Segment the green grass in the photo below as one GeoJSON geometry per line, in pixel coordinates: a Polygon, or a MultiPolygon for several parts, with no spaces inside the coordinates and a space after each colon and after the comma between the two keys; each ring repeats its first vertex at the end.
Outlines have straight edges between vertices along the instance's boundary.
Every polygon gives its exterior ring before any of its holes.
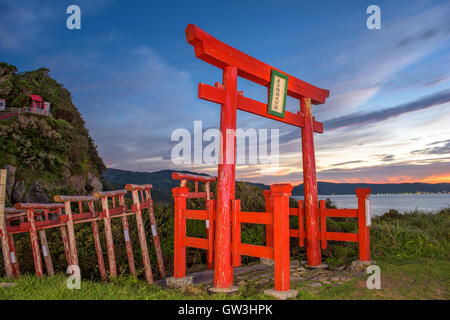
{"type": "MultiPolygon", "coordinates": [[[[394,212],[374,219],[371,232],[372,257],[381,270],[381,290],[369,290],[366,286],[366,280],[369,275],[361,275],[339,286],[325,285],[318,288],[309,287],[308,282],[292,283],[292,287],[299,290],[298,299],[450,299],[450,263],[449,254],[450,210],[446,209],[436,214],[430,214],[415,212],[399,215],[394,212]]],[[[60,274],[53,277],[46,277],[39,279],[33,276],[23,276],[18,279],[9,280],[4,278],[0,279],[1,282],[13,282],[14,286],[0,288],[0,299],[42,299],[46,300],[61,299],[84,299],[88,300],[129,299],[139,300],[168,299],[271,299],[262,293],[264,288],[271,288],[273,284],[258,288],[251,285],[241,287],[238,293],[231,295],[209,295],[206,286],[202,285],[180,289],[165,289],[131,277],[120,277],[111,283],[105,283],[89,280],[82,281],[80,290],[71,290],[66,287],[67,275],[60,274]]],[[[324,260],[332,266],[355,260],[357,256],[356,245],[349,243],[330,243],[328,251],[329,256],[324,260]]],[[[347,221],[342,220],[332,224],[336,230],[347,228],[347,221]]]]}
{"type": "MultiPolygon", "coordinates": [[[[241,287],[238,293],[231,295],[220,294],[216,295],[208,294],[207,287],[203,285],[181,289],[165,289],[155,285],[151,285],[132,277],[122,277],[110,283],[104,283],[86,280],[81,281],[81,289],[68,289],[66,284],[67,276],[60,274],[53,277],[46,277],[39,279],[33,276],[25,276],[12,281],[1,278],[1,282],[13,282],[14,286],[0,288],[0,300],[7,300],[134,300],[195,299],[199,300],[210,299],[270,299],[272,298],[263,294],[263,290],[250,286],[241,287]]],[[[400,265],[381,262],[377,262],[381,269],[381,290],[369,290],[366,286],[366,275],[355,278],[339,286],[325,285],[319,288],[309,288],[307,282],[292,285],[291,287],[300,291],[297,299],[304,300],[378,299],[450,299],[450,261],[421,258],[408,261],[400,265]]],[[[271,284],[265,287],[271,288],[271,284]]]]}

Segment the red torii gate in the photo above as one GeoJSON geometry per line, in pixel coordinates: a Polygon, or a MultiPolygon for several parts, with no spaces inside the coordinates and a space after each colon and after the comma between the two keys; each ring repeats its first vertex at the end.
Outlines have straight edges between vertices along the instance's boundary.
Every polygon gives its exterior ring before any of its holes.
{"type": "Polygon", "coordinates": [[[194,48],[196,57],[201,59],[223,70],[223,84],[216,83],[215,87],[200,83],[198,89],[199,98],[221,104],[220,130],[223,138],[221,143],[219,159],[223,160],[218,166],[217,199],[216,210],[214,272],[214,287],[220,289],[230,289],[233,285],[233,269],[231,259],[231,202],[235,196],[235,155],[236,141],[235,136],[237,109],[286,123],[301,128],[303,163],[304,189],[307,262],[309,266],[316,267],[321,265],[317,185],[313,137],[313,132],[323,133],[323,124],[316,121],[312,115],[311,104],[323,104],[329,95],[329,91],[314,86],[266,64],[218,40],[196,26],[191,24],[185,30],[187,40],[194,48]],[[283,118],[267,113],[267,104],[245,97],[242,93],[237,91],[237,76],[241,77],[267,87],[271,85],[271,75],[273,70],[277,71],[287,77],[287,95],[300,100],[300,110],[296,113],[285,111],[283,118]],[[228,140],[230,132],[234,135],[228,140]],[[227,154],[227,149],[231,154],[227,154]]]}

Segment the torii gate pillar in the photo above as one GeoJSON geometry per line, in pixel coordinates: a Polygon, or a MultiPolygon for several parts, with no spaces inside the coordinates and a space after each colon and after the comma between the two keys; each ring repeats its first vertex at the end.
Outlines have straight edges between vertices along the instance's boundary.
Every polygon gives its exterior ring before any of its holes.
{"type": "Polygon", "coordinates": [[[319,230],[318,205],[318,195],[316,174],[315,158],[313,136],[313,122],[311,104],[311,98],[300,98],[300,107],[305,119],[305,125],[301,128],[302,148],[303,169],[304,189],[305,214],[306,240],[307,265],[313,267],[317,267],[321,265],[321,256],[319,240],[320,239],[319,230]]]}
{"type": "Polygon", "coordinates": [[[231,262],[231,202],[235,197],[235,147],[236,141],[235,137],[237,108],[237,68],[234,66],[225,66],[223,70],[223,84],[225,87],[225,101],[221,106],[221,116],[220,124],[221,138],[218,171],[217,192],[215,245],[214,287],[220,289],[231,289],[233,286],[233,268],[231,262]]]}

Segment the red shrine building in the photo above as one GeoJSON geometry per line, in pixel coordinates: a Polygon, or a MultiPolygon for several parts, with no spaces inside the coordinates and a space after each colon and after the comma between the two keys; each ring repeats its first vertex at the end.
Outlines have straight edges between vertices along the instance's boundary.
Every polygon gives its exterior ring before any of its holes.
{"type": "Polygon", "coordinates": [[[51,106],[50,102],[44,101],[42,97],[38,95],[30,95],[31,101],[32,99],[30,107],[28,111],[30,112],[39,114],[44,115],[50,115],[50,106],[51,106]]]}

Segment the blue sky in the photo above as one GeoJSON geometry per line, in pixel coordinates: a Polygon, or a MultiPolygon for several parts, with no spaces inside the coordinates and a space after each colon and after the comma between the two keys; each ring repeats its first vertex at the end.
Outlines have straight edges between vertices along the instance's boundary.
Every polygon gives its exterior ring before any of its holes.
{"type": "MultiPolygon", "coordinates": [[[[212,84],[222,79],[220,70],[196,58],[192,48],[185,40],[184,30],[189,23],[195,24],[210,34],[236,48],[312,84],[330,90],[330,97],[325,104],[313,108],[316,119],[325,123],[324,135],[315,134],[318,180],[349,182],[450,182],[450,18],[450,3],[441,1],[196,1],[20,1],[0,0],[0,60],[16,65],[21,72],[45,66],[51,70],[51,75],[72,92],[74,102],[84,118],[105,162],[112,161],[112,167],[140,171],[182,168],[169,161],[173,145],[169,138],[174,129],[183,128],[193,131],[193,120],[202,120],[204,128],[219,126],[220,106],[197,98],[197,82],[212,84]],[[81,30],[67,30],[66,25],[66,7],[75,3],[81,7],[81,30]],[[381,30],[366,29],[366,7],[375,3],[381,7],[381,30]]],[[[238,112],[238,128],[280,128],[280,171],[276,174],[261,174],[261,165],[237,167],[237,179],[268,183],[286,181],[297,183],[301,181],[301,147],[299,130],[270,120],[238,112]]],[[[265,88],[240,79],[238,85],[245,95],[265,102],[267,93],[265,88]]],[[[216,174],[216,166],[200,165],[185,165],[184,169],[216,174]]],[[[297,102],[289,98],[287,109],[294,112],[298,110],[297,102]]]]}

